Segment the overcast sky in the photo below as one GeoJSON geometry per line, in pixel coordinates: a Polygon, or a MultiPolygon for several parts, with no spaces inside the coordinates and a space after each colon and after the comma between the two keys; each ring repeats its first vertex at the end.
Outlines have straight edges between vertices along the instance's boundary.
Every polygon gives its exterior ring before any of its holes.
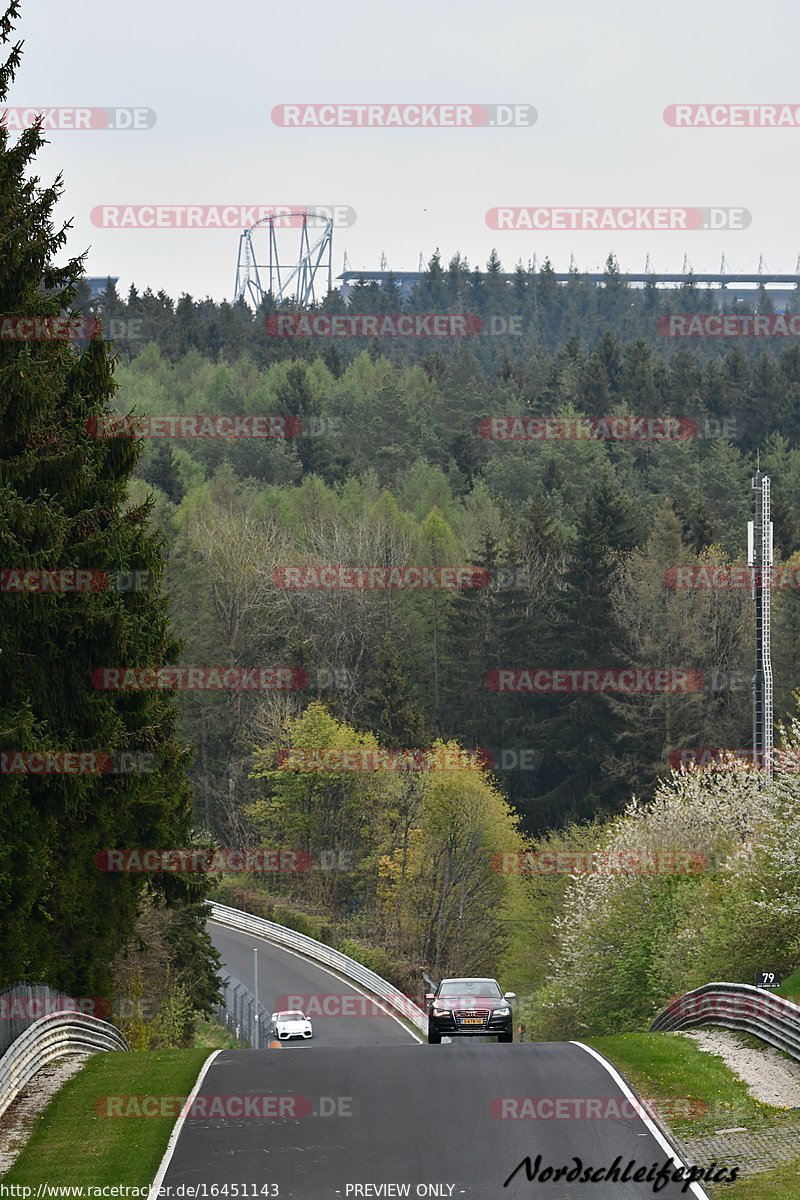
{"type": "MultiPolygon", "coordinates": [[[[549,255],[556,268],[596,269],[614,251],[623,269],[643,269],[647,253],[655,270],[681,270],[685,254],[696,271],[718,269],[723,251],[731,269],[755,271],[761,253],[769,270],[793,272],[800,246],[797,195],[800,128],[673,128],[662,115],[670,103],[778,103],[800,108],[800,81],[797,76],[798,6],[791,0],[702,6],[691,0],[654,5],[635,0],[501,0],[432,4],[430,0],[317,0],[279,4],[240,0],[146,0],[68,5],[59,0],[23,0],[24,61],[8,101],[11,106],[135,107],[155,110],[155,127],[142,130],[53,131],[37,165],[43,181],[63,170],[67,189],[58,216],[75,219],[69,250],[88,250],[87,273],[120,276],[120,285],[231,299],[239,236],[237,229],[102,229],[90,220],[95,206],[156,204],[229,205],[337,204],[356,210],[355,224],[334,234],[334,275],[347,252],[351,268],[377,269],[382,252],[394,269],[414,269],[439,246],[445,262],[458,250],[474,265],[483,265],[495,245],[506,268],[549,255]],[[505,103],[534,105],[539,118],[531,128],[285,128],[271,120],[274,105],[334,103],[505,103]],[[717,206],[746,209],[753,217],[747,229],[635,231],[500,231],[487,228],[486,212],[497,206],[717,206]]],[[[297,235],[285,234],[289,254],[297,235]]]]}

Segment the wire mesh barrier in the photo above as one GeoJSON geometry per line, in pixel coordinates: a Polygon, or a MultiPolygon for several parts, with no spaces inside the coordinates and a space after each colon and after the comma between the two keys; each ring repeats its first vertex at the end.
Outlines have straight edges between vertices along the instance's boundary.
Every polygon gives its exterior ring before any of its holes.
{"type": "Polygon", "coordinates": [[[703,1025],[716,1025],[749,1033],[800,1061],[800,1007],[792,1002],[759,988],[743,984],[714,982],[675,998],[651,1025],[651,1031],[676,1031],[703,1025]]]}
{"type": "Polygon", "coordinates": [[[427,1015],[423,1010],[396,988],[374,972],[348,956],[307,936],[270,921],[213,901],[207,901],[210,919],[239,931],[252,934],[279,946],[290,949],[312,960],[332,968],[347,980],[359,984],[368,992],[384,1002],[389,1011],[419,1031],[427,1033],[427,1015]]]}
{"type": "Polygon", "coordinates": [[[222,998],[217,1008],[217,1019],[233,1036],[247,1044],[250,1048],[259,1049],[267,1045],[271,1016],[260,1002],[256,1008],[255,996],[240,981],[225,972],[222,976],[221,992],[222,998]]]}
{"type": "Polygon", "coordinates": [[[0,1056],[4,1053],[25,1030],[37,1020],[54,1012],[76,1012],[95,1017],[108,1015],[106,1011],[100,1011],[103,1007],[98,998],[86,997],[79,1000],[60,992],[45,984],[16,983],[0,994],[0,1056]]]}

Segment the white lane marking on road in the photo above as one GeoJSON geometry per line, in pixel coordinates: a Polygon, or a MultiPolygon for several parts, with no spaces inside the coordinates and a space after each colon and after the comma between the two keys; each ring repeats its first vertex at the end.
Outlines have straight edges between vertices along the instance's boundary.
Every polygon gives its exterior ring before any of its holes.
{"type": "MultiPolygon", "coordinates": [[[[641,1101],[637,1099],[633,1092],[611,1063],[598,1052],[591,1047],[574,1040],[571,1044],[578,1046],[597,1060],[607,1070],[627,1099],[635,1105],[640,1114],[640,1118],[661,1147],[675,1163],[679,1167],[688,1170],[688,1168],[678,1155],[677,1151],[670,1145],[659,1128],[647,1113],[641,1101]]],[[[708,1195],[696,1181],[690,1185],[691,1192],[700,1200],[710,1200],[708,1195]]]]}
{"type": "MultiPolygon", "coordinates": [[[[407,1028],[396,1014],[383,1007],[380,1001],[361,989],[356,983],[345,979],[323,965],[305,956],[285,947],[279,945],[260,935],[247,933],[247,937],[256,937],[272,947],[281,951],[292,955],[337,979],[340,983],[344,981],[350,987],[369,1000],[399,1024],[403,1030],[419,1044],[423,1043],[421,1038],[407,1028]]],[[[223,922],[208,921],[234,933],[239,932],[223,922]]]]}
{"type": "Polygon", "coordinates": [[[203,1064],[194,1087],[180,1113],[171,1134],[162,1160],[148,1195],[148,1200],[157,1200],[160,1189],[174,1153],[187,1113],[189,1112],[209,1069],[216,1058],[222,1051],[222,1049],[212,1052],[203,1064]]]}

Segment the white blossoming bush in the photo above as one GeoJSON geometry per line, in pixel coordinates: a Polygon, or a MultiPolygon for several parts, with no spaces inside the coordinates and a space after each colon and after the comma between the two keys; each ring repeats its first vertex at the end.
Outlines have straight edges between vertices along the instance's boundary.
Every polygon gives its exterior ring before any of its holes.
{"type": "Polygon", "coordinates": [[[800,722],[796,718],[781,730],[784,753],[777,757],[775,777],[768,787],[759,787],[755,830],[712,880],[704,904],[683,923],[680,933],[695,932],[692,948],[692,971],[685,973],[678,972],[671,979],[675,992],[713,980],[752,982],[756,969],[775,969],[788,974],[800,963],[800,767],[800,722]]]}
{"type": "MultiPolygon", "coordinates": [[[[651,804],[632,802],[624,814],[607,825],[602,845],[608,872],[573,876],[555,925],[556,946],[547,983],[535,995],[528,1017],[536,1036],[561,1038],[645,1028],[673,995],[714,979],[749,980],[759,964],[784,968],[794,964],[800,932],[800,776],[795,772],[780,776],[771,787],[746,765],[733,761],[727,765],[674,773],[660,785],[651,804]]],[[[800,725],[789,732],[800,748],[800,725]]]]}
{"type": "MultiPolygon", "coordinates": [[[[754,923],[760,923],[765,930],[784,928],[788,939],[783,966],[789,962],[796,967],[800,958],[800,719],[794,718],[781,731],[786,754],[779,757],[775,777],[769,790],[758,835],[753,845],[749,870],[753,893],[754,923]],[[786,769],[780,769],[782,758],[786,769]]],[[[767,953],[775,935],[768,938],[764,949],[767,953]]]]}

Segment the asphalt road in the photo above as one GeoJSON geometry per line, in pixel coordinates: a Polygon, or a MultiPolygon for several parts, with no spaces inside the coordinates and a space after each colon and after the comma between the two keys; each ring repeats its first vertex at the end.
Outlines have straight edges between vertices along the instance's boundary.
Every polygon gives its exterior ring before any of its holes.
{"type": "MultiPolygon", "coordinates": [[[[699,1194],[673,1182],[655,1192],[652,1182],[583,1182],[548,1178],[546,1168],[573,1168],[609,1168],[618,1155],[620,1173],[631,1160],[637,1168],[664,1164],[670,1156],[638,1116],[625,1114],[625,1097],[605,1067],[581,1047],[568,1043],[499,1044],[470,1042],[438,1046],[419,1045],[391,1018],[343,1017],[316,1021],[313,1041],[262,1051],[224,1051],[217,1056],[202,1083],[195,1112],[186,1118],[164,1181],[173,1190],[180,1185],[240,1184],[239,1196],[275,1195],[287,1200],[343,1200],[382,1196],[431,1196],[491,1200],[495,1197],[551,1197],[555,1200],[639,1200],[656,1194],[664,1200],[699,1194]],[[524,1096],[536,1098],[538,1116],[521,1120],[509,1115],[524,1096]],[[533,1170],[539,1154],[538,1178],[529,1182],[524,1165],[504,1188],[504,1183],[528,1156],[533,1170]],[[561,1099],[562,1116],[545,1118],[541,1104],[561,1099]],[[587,1100],[599,1101],[603,1116],[586,1117],[587,1100]],[[209,1103],[224,1106],[224,1117],[208,1110],[209,1103]],[[241,1110],[252,1104],[252,1116],[241,1110]]],[[[260,991],[270,1001],[284,994],[344,994],[348,988],[324,971],[283,951],[259,943],[260,991]]],[[[232,974],[252,985],[252,939],[212,925],[213,936],[232,974]]]]}
{"type": "Polygon", "coordinates": [[[247,934],[239,933],[223,925],[208,923],[209,932],[228,972],[250,990],[254,987],[254,946],[258,945],[259,1000],[270,1013],[278,1008],[305,1007],[312,1022],[313,1038],[310,1042],[293,1041],[285,1043],[285,1048],[306,1051],[314,1047],[374,1045],[417,1045],[416,1041],[394,1017],[382,1014],[378,1006],[361,995],[355,988],[304,959],[247,934]],[[312,997],[312,1005],[291,1003],[291,997],[312,997]]]}

